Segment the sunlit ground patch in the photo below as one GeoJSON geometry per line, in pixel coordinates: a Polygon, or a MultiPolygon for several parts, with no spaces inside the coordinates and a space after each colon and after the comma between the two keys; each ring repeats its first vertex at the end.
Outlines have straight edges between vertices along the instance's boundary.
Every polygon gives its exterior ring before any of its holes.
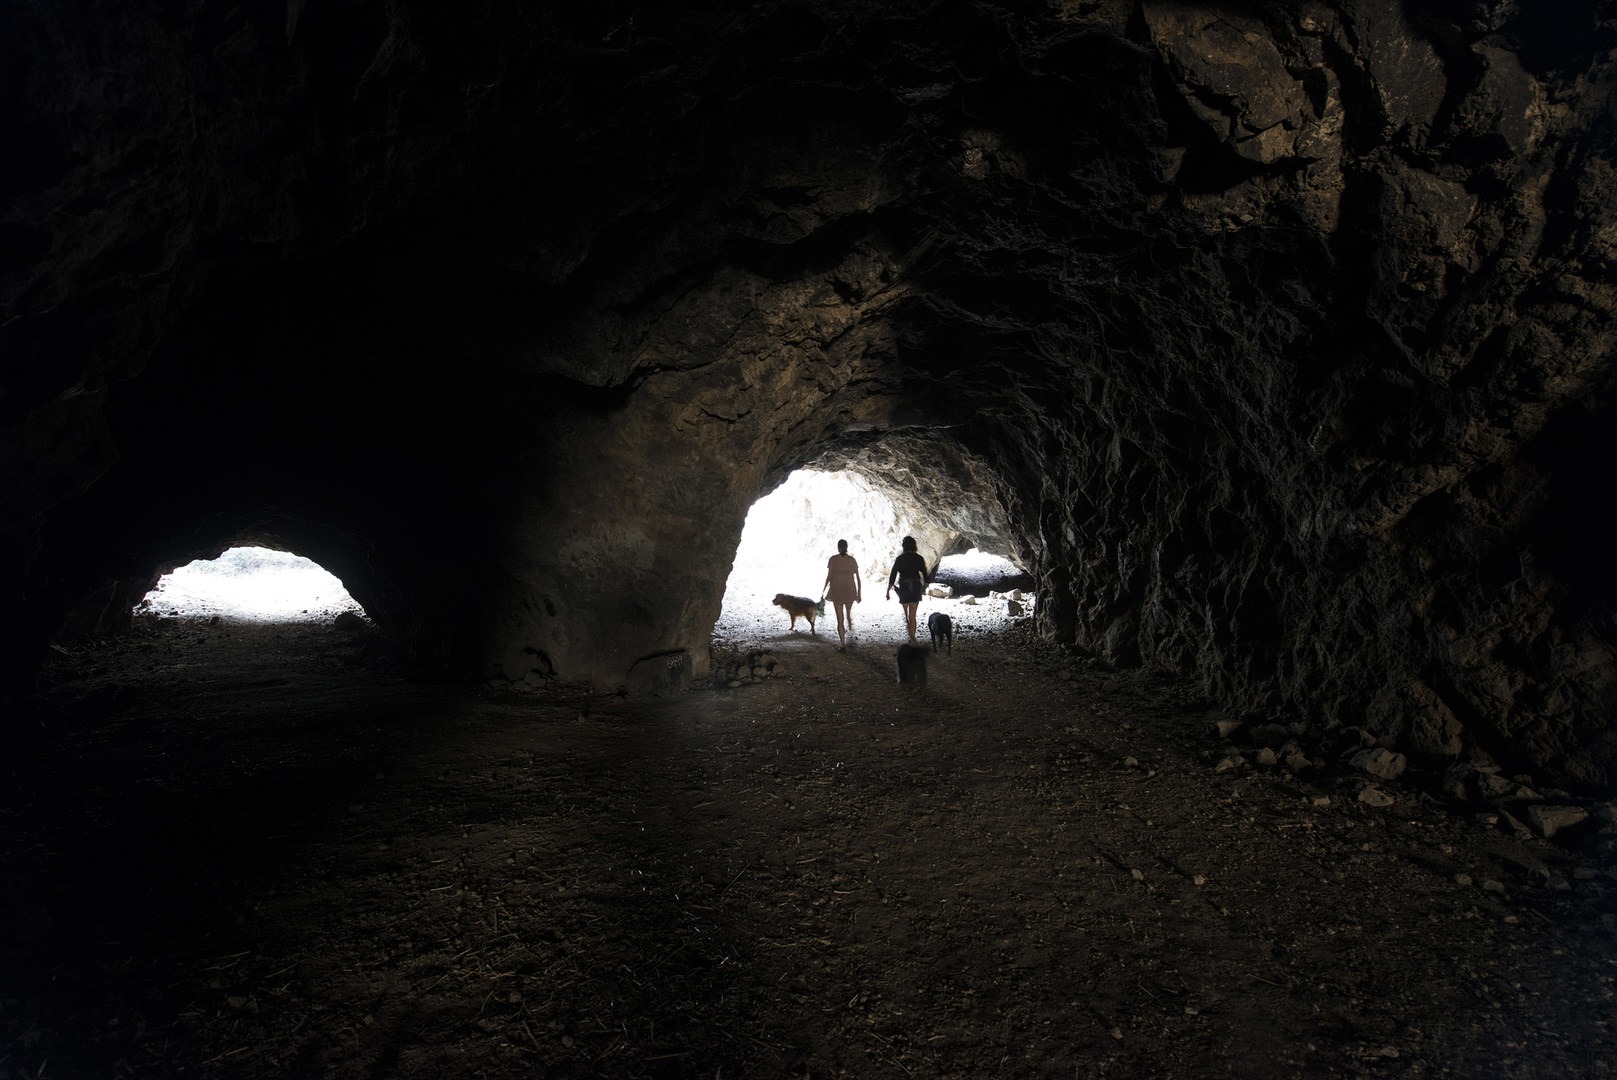
{"type": "Polygon", "coordinates": [[[220,617],[257,622],[324,622],[344,612],[362,613],[362,607],[349,595],[339,579],[309,559],[286,552],[256,547],[229,548],[216,559],[193,561],[164,576],[136,610],[174,617],[220,617]]]}

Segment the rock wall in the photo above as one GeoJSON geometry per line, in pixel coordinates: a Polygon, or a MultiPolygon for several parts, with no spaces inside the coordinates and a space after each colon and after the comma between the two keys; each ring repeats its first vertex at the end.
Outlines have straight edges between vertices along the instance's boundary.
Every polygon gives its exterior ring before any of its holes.
{"type": "Polygon", "coordinates": [[[117,5],[80,0],[0,11],[0,209],[0,584],[19,612],[2,643],[13,694],[52,633],[116,624],[124,596],[164,568],[254,534],[321,561],[421,664],[622,685],[638,661],[686,652],[698,676],[747,506],[792,469],[815,462],[853,466],[888,488],[922,478],[939,533],[992,542],[1038,572],[1045,632],[1109,662],[1167,669],[1253,716],[1360,726],[1418,756],[1487,758],[1587,789],[1616,783],[1612,449],[1615,26],[1601,3],[1368,3],[736,4],[701,10],[334,4],[117,5]]]}

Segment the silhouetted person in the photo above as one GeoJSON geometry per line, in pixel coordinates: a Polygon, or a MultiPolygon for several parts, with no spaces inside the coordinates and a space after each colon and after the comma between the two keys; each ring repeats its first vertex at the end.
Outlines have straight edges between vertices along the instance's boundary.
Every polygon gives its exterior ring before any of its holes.
{"type": "Polygon", "coordinates": [[[903,551],[896,558],[891,569],[886,596],[891,599],[894,588],[898,589],[899,601],[904,611],[909,642],[913,645],[916,641],[917,623],[917,608],[925,587],[926,561],[916,552],[916,541],[907,535],[902,540],[903,551]]]}
{"type": "Polygon", "coordinates": [[[847,632],[851,630],[851,604],[862,601],[862,588],[857,561],[848,554],[848,542],[840,539],[837,544],[838,553],[829,559],[823,596],[832,602],[836,618],[840,644],[839,649],[845,648],[847,632]]]}

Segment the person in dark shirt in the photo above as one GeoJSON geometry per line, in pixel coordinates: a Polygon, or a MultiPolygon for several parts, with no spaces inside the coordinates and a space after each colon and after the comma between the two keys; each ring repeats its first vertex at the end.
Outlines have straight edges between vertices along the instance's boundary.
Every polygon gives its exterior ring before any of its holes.
{"type": "Polygon", "coordinates": [[[917,619],[917,609],[925,586],[926,562],[917,552],[914,537],[905,536],[902,540],[903,551],[896,557],[890,573],[886,596],[890,599],[894,589],[898,589],[899,601],[905,614],[908,637],[911,644],[916,643],[917,619]]]}

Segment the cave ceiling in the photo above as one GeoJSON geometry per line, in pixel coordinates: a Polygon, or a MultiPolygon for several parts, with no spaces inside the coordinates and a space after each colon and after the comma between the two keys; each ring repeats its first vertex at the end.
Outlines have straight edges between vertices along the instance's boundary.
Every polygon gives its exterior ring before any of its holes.
{"type": "Polygon", "coordinates": [[[84,1],[0,12],[0,353],[0,577],[21,611],[9,653],[29,657],[64,623],[102,627],[157,570],[248,535],[270,536],[331,568],[388,632],[422,663],[584,678],[612,686],[641,658],[684,651],[698,674],[747,506],[796,467],[848,467],[928,504],[941,529],[1010,550],[1040,578],[1040,629],[1106,663],[1160,666],[1260,712],[1313,714],[1438,758],[1483,753],[1597,785],[1613,760],[1612,569],[1593,537],[1609,533],[1614,279],[1613,18],[1608,5],[1492,2],[595,4],[239,3],[120,5],[84,1]]]}

